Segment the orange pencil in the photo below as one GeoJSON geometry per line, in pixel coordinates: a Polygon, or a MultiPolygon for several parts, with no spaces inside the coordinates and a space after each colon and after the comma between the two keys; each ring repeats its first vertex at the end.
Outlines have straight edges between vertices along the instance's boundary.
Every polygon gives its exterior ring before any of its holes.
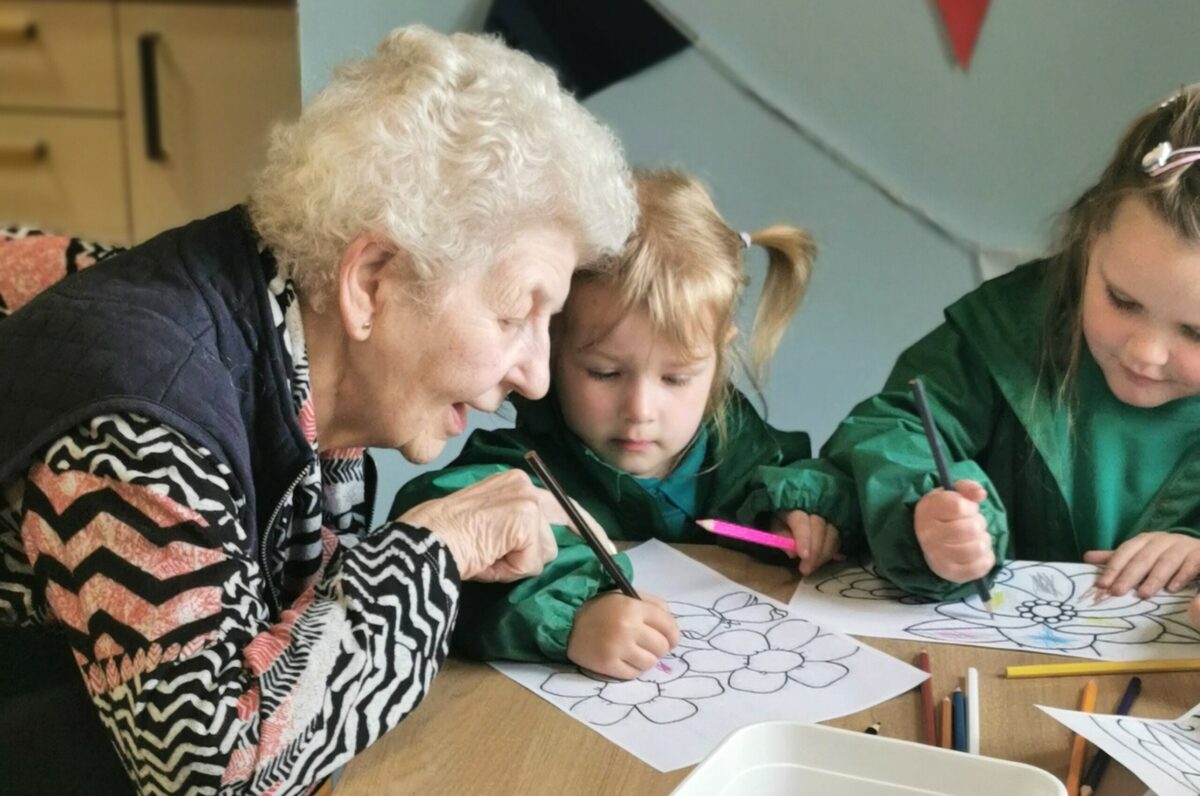
{"type": "MultiPolygon", "coordinates": [[[[1077,734],[1073,741],[1066,785],[1068,796],[1078,796],[1082,771],[1085,748],[1087,743],[1085,737],[1077,734]]],[[[1094,711],[1097,692],[1096,680],[1089,680],[1083,689],[1080,701],[1080,711],[1090,713],[1094,711]]]]}
{"type": "Polygon", "coordinates": [[[941,708],[941,746],[945,748],[952,748],[952,728],[953,724],[952,713],[952,699],[948,696],[943,698],[941,708]]]}
{"type": "MultiPolygon", "coordinates": [[[[935,710],[933,696],[932,677],[930,676],[920,685],[926,743],[937,747],[938,741],[935,720],[935,710]]],[[[918,666],[925,672],[931,675],[931,665],[930,656],[926,650],[921,650],[918,657],[918,666]]]]}

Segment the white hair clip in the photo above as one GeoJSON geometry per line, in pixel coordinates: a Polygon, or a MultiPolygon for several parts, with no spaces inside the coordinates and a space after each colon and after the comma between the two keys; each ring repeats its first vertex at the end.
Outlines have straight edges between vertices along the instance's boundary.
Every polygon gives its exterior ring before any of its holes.
{"type": "Polygon", "coordinates": [[[1141,162],[1142,168],[1149,176],[1154,177],[1179,169],[1200,160],[1200,146],[1186,147],[1176,150],[1168,141],[1163,141],[1146,153],[1141,162]]]}
{"type": "Polygon", "coordinates": [[[749,248],[752,244],[751,237],[750,233],[746,232],[739,232],[738,235],[741,240],[742,244],[742,248],[749,248]]]}

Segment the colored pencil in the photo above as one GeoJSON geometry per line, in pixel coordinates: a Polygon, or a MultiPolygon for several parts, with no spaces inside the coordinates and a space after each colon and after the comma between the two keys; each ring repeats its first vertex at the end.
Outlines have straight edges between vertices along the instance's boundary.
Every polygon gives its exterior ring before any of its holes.
{"type": "Polygon", "coordinates": [[[956,687],[952,695],[953,748],[957,751],[967,751],[966,728],[966,706],[965,697],[961,689],[956,687]]]}
{"type": "Polygon", "coordinates": [[[931,670],[931,660],[927,650],[922,650],[918,656],[918,666],[929,675],[920,685],[926,744],[937,746],[938,742],[931,670]]]}
{"type": "MultiPolygon", "coordinates": [[[[1080,788],[1080,796],[1092,796],[1098,787],[1111,757],[1103,749],[1099,749],[1084,775],[1082,784],[1080,788]]],[[[1130,680],[1116,710],[1115,715],[1128,715],[1140,691],[1142,682],[1139,677],[1134,676],[1130,680]]]]}
{"type": "MultiPolygon", "coordinates": [[[[923,427],[938,473],[942,487],[948,491],[954,491],[954,485],[931,413],[923,384],[920,378],[915,378],[909,382],[922,422],[923,427]]],[[[990,616],[994,613],[991,598],[986,582],[981,578],[973,582],[974,589],[990,616]]]]}
{"type": "MultiPolygon", "coordinates": [[[[1072,746],[1066,783],[1068,796],[1078,796],[1084,755],[1087,741],[1083,735],[1076,734],[1072,746]]],[[[1097,688],[1096,680],[1089,680],[1082,690],[1079,709],[1085,713],[1093,713],[1095,705],[1097,688]]]]}
{"type": "Polygon", "coordinates": [[[699,526],[712,533],[760,545],[781,549],[794,554],[798,551],[793,538],[755,529],[716,519],[703,519],[695,522],[699,526]]]}
{"type": "Polygon", "coordinates": [[[641,599],[632,585],[596,536],[561,486],[535,451],[531,450],[525,454],[525,458],[534,472],[559,503],[608,574],[625,596],[641,599]]]}
{"type": "Polygon", "coordinates": [[[953,712],[951,698],[948,696],[943,698],[941,705],[941,747],[946,748],[952,748],[953,712]]]}
{"type": "Polygon", "coordinates": [[[967,671],[967,694],[966,699],[967,721],[967,749],[971,754],[980,755],[980,731],[981,713],[979,695],[979,683],[978,670],[971,666],[967,671]]]}
{"type": "Polygon", "coordinates": [[[1006,677],[1011,679],[1022,678],[1068,676],[1090,676],[1108,674],[1128,674],[1152,672],[1179,672],[1200,670],[1200,659],[1174,659],[1169,660],[1118,661],[1114,662],[1087,662],[1010,666],[1006,668],[1006,677]]]}

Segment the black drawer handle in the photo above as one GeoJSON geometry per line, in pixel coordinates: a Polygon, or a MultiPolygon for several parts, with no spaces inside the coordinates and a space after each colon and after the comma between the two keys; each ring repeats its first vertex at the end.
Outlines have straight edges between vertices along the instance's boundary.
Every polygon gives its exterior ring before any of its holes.
{"type": "Polygon", "coordinates": [[[138,40],[146,158],[153,161],[165,161],[168,155],[163,146],[158,89],[157,68],[157,48],[160,38],[157,33],[148,33],[139,35],[138,40]]]}
{"type": "Polygon", "coordinates": [[[38,30],[37,23],[30,21],[9,20],[0,21],[0,43],[24,43],[33,41],[37,38],[38,30]]]}
{"type": "Polygon", "coordinates": [[[49,155],[49,148],[45,141],[38,140],[27,144],[8,144],[0,143],[0,167],[7,166],[25,166],[38,164],[46,160],[49,155]]]}

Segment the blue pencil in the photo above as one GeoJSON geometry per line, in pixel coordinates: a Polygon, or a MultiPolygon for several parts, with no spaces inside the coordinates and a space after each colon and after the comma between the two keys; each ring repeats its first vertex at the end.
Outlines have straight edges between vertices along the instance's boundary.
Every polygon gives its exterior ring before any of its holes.
{"type": "MultiPolygon", "coordinates": [[[[1079,792],[1081,796],[1092,796],[1105,772],[1110,756],[1100,748],[1094,758],[1085,775],[1079,792]]],[[[1117,708],[1115,715],[1128,715],[1136,698],[1140,692],[1142,682],[1140,678],[1135,676],[1131,678],[1117,708]]]]}
{"type": "Polygon", "coordinates": [[[959,751],[967,751],[966,728],[966,712],[967,708],[964,695],[961,688],[956,688],[952,695],[953,749],[959,751]]]}

